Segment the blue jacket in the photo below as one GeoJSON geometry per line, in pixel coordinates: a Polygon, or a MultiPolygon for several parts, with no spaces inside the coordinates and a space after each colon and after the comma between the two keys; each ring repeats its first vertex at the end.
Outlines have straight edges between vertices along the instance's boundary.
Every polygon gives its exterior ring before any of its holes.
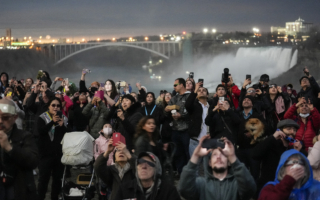
{"type": "Polygon", "coordinates": [[[320,182],[313,179],[313,173],[312,169],[308,160],[303,154],[296,150],[292,149],[287,151],[286,151],[282,154],[276,173],[275,177],[275,181],[271,182],[269,182],[264,186],[269,185],[276,185],[280,183],[280,182],[277,178],[279,170],[281,169],[288,158],[294,154],[300,154],[305,159],[305,163],[308,165],[309,169],[309,178],[308,180],[301,188],[297,189],[293,189],[290,195],[289,200],[320,200],[320,182]]]}

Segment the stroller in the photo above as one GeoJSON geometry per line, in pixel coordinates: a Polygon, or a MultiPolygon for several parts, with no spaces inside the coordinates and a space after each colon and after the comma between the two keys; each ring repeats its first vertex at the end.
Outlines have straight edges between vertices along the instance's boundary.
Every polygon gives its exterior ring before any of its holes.
{"type": "Polygon", "coordinates": [[[80,166],[87,166],[93,163],[93,147],[94,139],[88,132],[84,131],[85,132],[74,132],[66,133],[63,138],[61,142],[63,155],[61,159],[61,163],[65,165],[62,182],[61,199],[66,200],[88,200],[93,199],[95,187],[92,184],[94,176],[94,170],[92,173],[82,174],[78,176],[78,183],[76,184],[72,182],[68,182],[65,180],[66,172],[67,165],[80,166]],[[90,181],[89,183],[88,176],[90,181]]]}

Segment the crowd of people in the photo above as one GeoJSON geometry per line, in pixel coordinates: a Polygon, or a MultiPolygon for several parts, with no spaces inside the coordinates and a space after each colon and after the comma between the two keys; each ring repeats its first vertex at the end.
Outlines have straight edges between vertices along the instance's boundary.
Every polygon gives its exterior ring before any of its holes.
{"type": "MultiPolygon", "coordinates": [[[[93,162],[89,171],[95,171],[98,183],[96,187],[100,199],[118,200],[123,199],[160,200],[197,199],[238,200],[263,199],[282,200],[287,199],[320,200],[320,113],[320,87],[306,67],[303,74],[297,80],[301,87],[296,91],[291,83],[281,86],[271,83],[267,74],[262,75],[257,83],[253,83],[249,75],[245,78],[241,88],[234,84],[232,76],[226,73],[215,91],[210,91],[203,86],[203,78],[196,82],[192,74],[187,78],[178,78],[173,81],[173,88],[167,88],[156,95],[139,82],[135,84],[136,90],[128,83],[115,81],[108,79],[104,82],[96,80],[87,87],[86,78],[88,70],[82,71],[78,90],[71,90],[68,78],[57,77],[52,81],[48,72],[39,71],[37,78],[17,79],[2,71],[0,76],[0,200],[44,200],[51,178],[51,200],[58,200],[61,195],[61,182],[65,167],[61,162],[62,154],[62,139],[67,132],[87,132],[95,139],[93,162]],[[126,140],[114,141],[113,134],[119,134],[126,140]],[[38,180],[33,176],[38,173],[38,180]]],[[[71,171],[68,165],[65,176],[70,176],[71,171]]]]}

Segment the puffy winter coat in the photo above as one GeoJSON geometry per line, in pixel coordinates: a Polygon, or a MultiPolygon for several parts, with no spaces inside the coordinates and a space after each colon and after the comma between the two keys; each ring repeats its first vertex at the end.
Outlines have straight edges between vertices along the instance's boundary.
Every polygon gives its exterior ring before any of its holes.
{"type": "Polygon", "coordinates": [[[320,115],[317,109],[315,108],[310,112],[310,116],[308,117],[307,118],[306,124],[304,123],[303,122],[300,116],[297,116],[297,109],[296,104],[293,104],[288,110],[285,114],[284,117],[286,119],[292,119],[296,121],[300,126],[296,133],[295,139],[298,139],[299,141],[303,141],[306,149],[304,150],[308,151],[308,148],[313,146],[313,142],[312,141],[320,127],[320,115]]]}

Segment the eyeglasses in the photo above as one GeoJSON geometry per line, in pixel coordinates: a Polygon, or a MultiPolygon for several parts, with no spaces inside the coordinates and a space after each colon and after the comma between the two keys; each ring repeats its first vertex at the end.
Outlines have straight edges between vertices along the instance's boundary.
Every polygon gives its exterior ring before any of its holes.
{"type": "Polygon", "coordinates": [[[270,85],[269,88],[271,88],[275,87],[276,89],[277,85],[270,85]]]}
{"type": "Polygon", "coordinates": [[[2,115],[4,116],[0,116],[1,121],[7,121],[14,115],[2,115]]]}
{"type": "Polygon", "coordinates": [[[55,92],[55,94],[62,94],[62,92],[55,92]]]}
{"type": "Polygon", "coordinates": [[[155,163],[145,160],[141,158],[141,159],[138,160],[138,165],[141,164],[146,163],[151,167],[155,167],[155,163]]]}
{"type": "Polygon", "coordinates": [[[165,95],[165,97],[171,97],[171,95],[165,95]]]}
{"type": "Polygon", "coordinates": [[[52,107],[56,107],[60,108],[62,106],[59,104],[51,104],[52,107]]]}
{"type": "Polygon", "coordinates": [[[247,93],[254,93],[256,91],[254,90],[248,90],[247,93]]]}
{"type": "Polygon", "coordinates": [[[180,84],[174,84],[173,86],[175,87],[179,85],[180,84]]]}
{"type": "Polygon", "coordinates": [[[305,166],[305,163],[301,160],[291,160],[287,162],[286,162],[285,166],[291,166],[295,164],[299,164],[300,165],[305,166]]]}

